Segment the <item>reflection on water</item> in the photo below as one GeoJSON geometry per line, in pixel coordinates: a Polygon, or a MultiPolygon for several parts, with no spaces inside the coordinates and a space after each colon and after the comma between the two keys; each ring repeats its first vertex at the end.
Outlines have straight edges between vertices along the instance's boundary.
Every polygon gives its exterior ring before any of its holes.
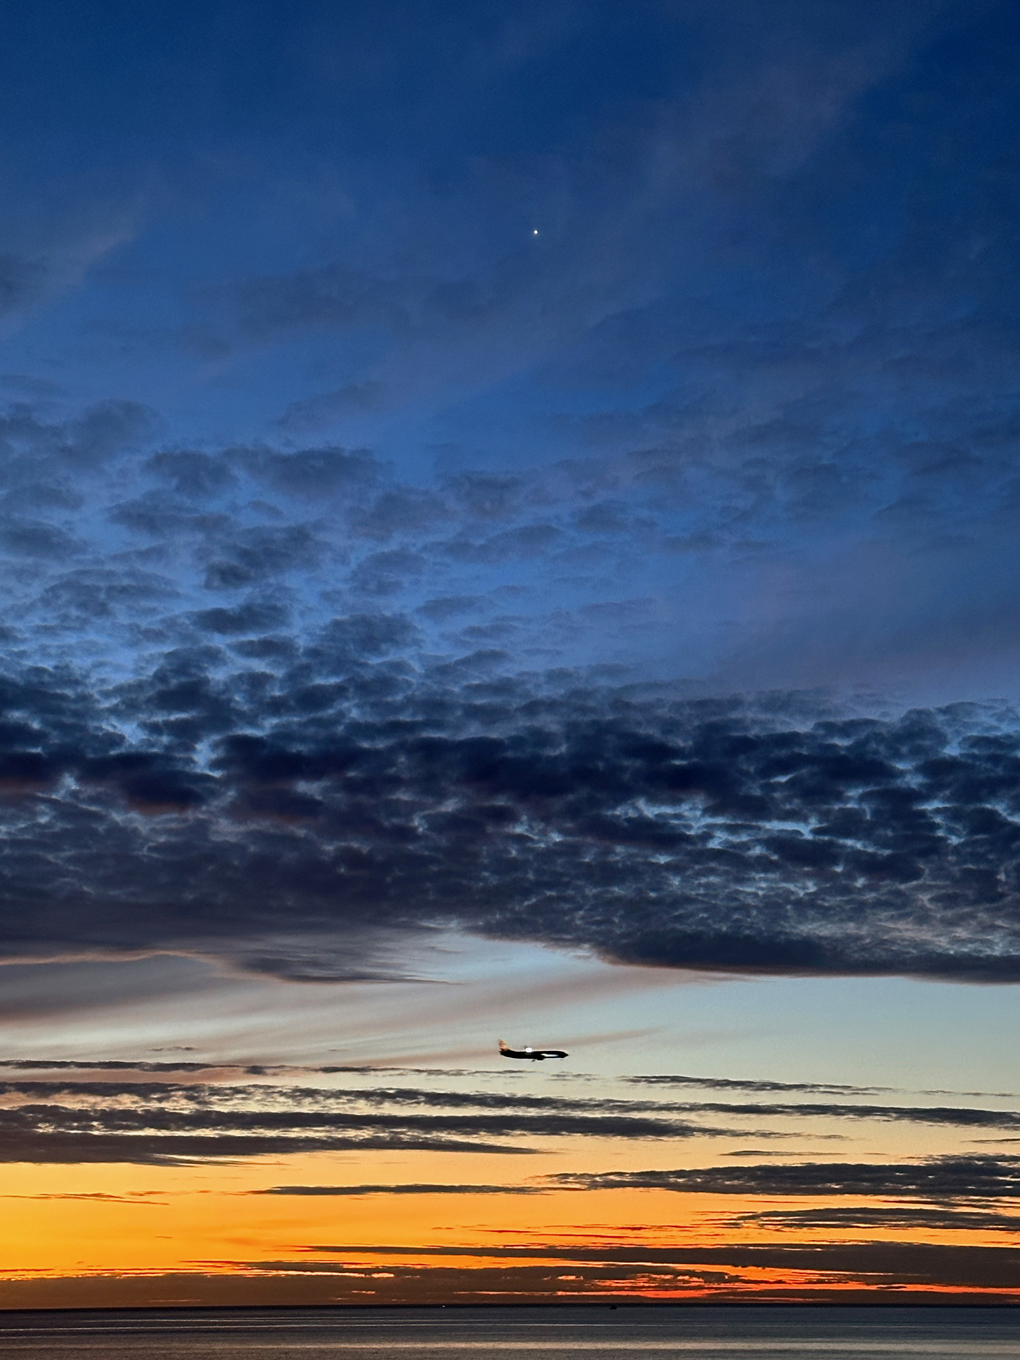
{"type": "Polygon", "coordinates": [[[275,1360],[356,1356],[358,1360],[410,1360],[419,1355],[434,1360],[444,1355],[497,1356],[502,1360],[540,1356],[545,1360],[576,1360],[586,1352],[621,1360],[653,1354],[692,1354],[701,1359],[766,1356],[771,1360],[825,1356],[827,1360],[865,1356],[938,1356],[946,1360],[1020,1355],[1020,1309],[857,1307],[817,1308],[677,1305],[649,1307],[566,1306],[554,1308],[334,1309],[29,1313],[0,1314],[0,1351],[27,1360],[36,1360],[66,1352],[96,1360],[159,1356],[159,1360],[240,1360],[270,1352],[275,1360]]]}

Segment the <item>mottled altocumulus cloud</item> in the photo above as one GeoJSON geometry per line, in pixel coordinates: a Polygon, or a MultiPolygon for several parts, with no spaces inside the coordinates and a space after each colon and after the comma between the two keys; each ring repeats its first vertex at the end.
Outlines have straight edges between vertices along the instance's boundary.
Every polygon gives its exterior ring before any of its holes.
{"type": "Polygon", "coordinates": [[[34,668],[4,683],[2,739],[4,939],[12,957],[104,949],[198,948],[280,975],[329,978],[371,975],[385,946],[433,925],[598,951],[613,959],[652,965],[804,973],[904,973],[1004,981],[1020,976],[1016,867],[1020,832],[1020,732],[1013,717],[969,707],[912,712],[895,721],[827,717],[811,722],[737,701],[679,701],[641,691],[594,687],[579,677],[489,679],[447,671],[438,681],[401,655],[410,626],[385,614],[339,617],[286,655],[242,669],[217,646],[173,649],[147,674],[97,693],[72,668],[34,668]]]}

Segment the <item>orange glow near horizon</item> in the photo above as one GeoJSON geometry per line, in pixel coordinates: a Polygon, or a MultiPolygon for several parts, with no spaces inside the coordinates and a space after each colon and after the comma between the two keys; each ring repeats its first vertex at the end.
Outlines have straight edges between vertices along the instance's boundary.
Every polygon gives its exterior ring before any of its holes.
{"type": "MultiPolygon", "coordinates": [[[[320,1154],[221,1167],[9,1166],[0,1175],[4,1212],[0,1221],[0,1307],[15,1307],[49,1282],[50,1296],[76,1298],[84,1280],[102,1281],[101,1296],[128,1303],[145,1293],[141,1281],[153,1281],[152,1302],[161,1302],[159,1281],[191,1279],[202,1299],[263,1298],[314,1302],[419,1301],[475,1298],[571,1298],[700,1299],[786,1296],[833,1297],[869,1292],[887,1298],[891,1286],[860,1272],[797,1269],[725,1261],[725,1251],[753,1247],[854,1245],[862,1235],[847,1227],[779,1232],[740,1220],[742,1215],[776,1207],[776,1198],[673,1193],[653,1190],[552,1190],[540,1195],[457,1195],[276,1196],[250,1193],[274,1183],[339,1184],[334,1159],[320,1154]],[[672,1249],[682,1253],[678,1263],[653,1258],[672,1249]],[[322,1243],[346,1249],[323,1252],[322,1243]]],[[[920,1227],[910,1231],[911,1243],[995,1248],[1015,1244],[1017,1235],[920,1227]]],[[[962,1289],[913,1281],[893,1286],[898,1293],[1020,1298],[1020,1291],[976,1285],[962,1289]]],[[[439,1181],[435,1157],[424,1156],[401,1164],[401,1181],[439,1181]]],[[[787,1210],[826,1209],[833,1201],[808,1196],[783,1199],[787,1210]]],[[[851,1196],[839,1202],[846,1208],[890,1207],[903,1202],[851,1196]]],[[[903,1241],[893,1227],[875,1227],[868,1234],[873,1243],[903,1241]]],[[[376,1184],[394,1169],[375,1165],[376,1184]]]]}

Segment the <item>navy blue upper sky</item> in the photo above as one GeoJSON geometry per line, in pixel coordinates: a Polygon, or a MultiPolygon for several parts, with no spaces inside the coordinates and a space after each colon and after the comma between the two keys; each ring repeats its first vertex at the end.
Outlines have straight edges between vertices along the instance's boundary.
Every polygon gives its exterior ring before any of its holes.
{"type": "Polygon", "coordinates": [[[1020,575],[1017,9],[1005,3],[358,4],[246,3],[35,5],[0,15],[0,396],[0,551],[4,559],[11,890],[20,949],[208,944],[266,967],[301,971],[301,932],[409,930],[434,922],[597,947],[616,957],[704,966],[1016,974],[1020,934],[1013,923],[1020,575]],[[121,848],[117,865],[94,858],[98,827],[121,848]],[[273,900],[253,911],[251,883],[272,881],[273,900]],[[24,902],[45,903],[24,932],[24,902]]]}

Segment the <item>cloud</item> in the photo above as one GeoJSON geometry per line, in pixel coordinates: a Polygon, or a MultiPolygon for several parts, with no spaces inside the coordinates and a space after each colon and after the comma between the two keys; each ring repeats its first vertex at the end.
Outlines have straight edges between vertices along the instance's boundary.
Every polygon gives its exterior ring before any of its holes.
{"type": "Polygon", "coordinates": [[[403,1184],[330,1186],[324,1185],[281,1185],[246,1193],[258,1195],[309,1196],[349,1196],[465,1194],[476,1195],[533,1195],[543,1193],[542,1189],[536,1186],[504,1185],[413,1184],[403,1184]]]}
{"type": "MultiPolygon", "coordinates": [[[[20,1079],[0,1083],[0,1161],[50,1163],[119,1162],[156,1165],[345,1149],[366,1151],[385,1149],[528,1154],[536,1140],[580,1137],[648,1141],[723,1135],[728,1131],[679,1120],[667,1109],[644,1105],[634,1109],[625,1102],[573,1101],[539,1097],[384,1088],[341,1090],[319,1087],[165,1081],[151,1077],[216,1071],[200,1064],[88,1063],[68,1063],[61,1070],[76,1073],[58,1080],[20,1079]],[[76,1075],[83,1069],[139,1074],[122,1080],[76,1075]]],[[[292,1193],[333,1193],[299,1188],[292,1193]]],[[[266,1069],[255,1067],[252,1074],[266,1075],[266,1069]]]]}
{"type": "Polygon", "coordinates": [[[995,1127],[1012,1128],[1020,1126],[1020,1113],[949,1107],[932,1107],[798,1103],[794,1104],[762,1103],[758,1104],[715,1102],[690,1102],[672,1107],[690,1112],[722,1112],[755,1117],[853,1119],[977,1128],[995,1127]]]}
{"type": "MultiPolygon", "coordinates": [[[[318,1103],[360,1101],[376,1104],[438,1108],[470,1108],[474,1110],[531,1110],[550,1115],[595,1115],[604,1119],[652,1114],[658,1116],[717,1114],[760,1119],[853,1119],[883,1122],[903,1122],[955,1128],[1015,1128],[1020,1126],[1020,1113],[969,1108],[838,1104],[635,1101],[609,1098],[575,1099],[523,1093],[465,1092],[388,1086],[384,1091],[358,1090],[327,1096],[319,1090],[291,1089],[287,1098],[295,1102],[308,1097],[318,1103]]],[[[701,1132],[718,1134],[735,1130],[701,1128],[701,1132]]],[[[758,1130],[757,1137],[779,1136],[758,1130]]]]}
{"type": "Polygon", "coordinates": [[[271,447],[240,448],[227,450],[224,455],[228,466],[236,466],[273,489],[293,497],[319,499],[324,495],[342,493],[373,486],[380,476],[381,470],[377,461],[367,449],[348,450],[334,445],[287,452],[282,452],[271,447]]]}
{"type": "Polygon", "coordinates": [[[833,1083],[796,1083],[759,1080],[740,1080],[736,1079],[663,1074],[659,1075],[629,1075],[622,1078],[626,1083],[659,1087],[688,1087],[761,1092],[766,1093],[789,1091],[823,1094],[862,1094],[870,1095],[895,1089],[887,1087],[861,1086],[833,1083]]]}
{"type": "Polygon", "coordinates": [[[218,607],[198,612],[195,616],[195,622],[200,629],[216,634],[225,635],[256,634],[276,628],[287,621],[287,610],[270,602],[248,602],[234,609],[218,607]]]}
{"type": "MultiPolygon", "coordinates": [[[[197,1062],[10,1060],[3,1065],[19,1074],[0,1083],[0,1155],[18,1161],[33,1136],[40,1140],[33,1161],[162,1160],[215,1157],[214,1138],[223,1137],[223,1156],[259,1156],[262,1151],[304,1151],[343,1147],[410,1147],[443,1150],[533,1151],[536,1140],[587,1137],[608,1140],[670,1142],[698,1137],[782,1138],[790,1135],[760,1127],[750,1131],[734,1127],[734,1121],[801,1118],[899,1120],[953,1128],[1013,1126],[1020,1115],[977,1110],[932,1110],[903,1107],[697,1104],[496,1091],[362,1085],[342,1088],[299,1082],[302,1077],[364,1070],[254,1065],[216,1067],[197,1062]],[[702,1123],[689,1116],[728,1115],[727,1123],[702,1123]],[[36,1076],[39,1070],[58,1072],[59,1076],[36,1076]]],[[[1016,1157],[940,1157],[917,1164],[872,1167],[839,1163],[760,1164],[671,1171],[552,1175],[534,1181],[529,1190],[646,1188],[721,1194],[883,1194],[940,1199],[1015,1194],[1016,1157]]],[[[277,1188],[273,1194],[376,1194],[374,1186],[277,1188]]],[[[419,1184],[393,1193],[431,1193],[419,1184]]]]}
{"type": "Polygon", "coordinates": [[[806,724],[775,708],[736,701],[687,701],[557,677],[554,683],[493,677],[472,666],[429,679],[404,663],[417,629],[397,614],[353,614],[334,619],[294,651],[256,633],[285,619],[279,606],[253,601],[206,611],[197,621],[225,639],[255,633],[249,653],[274,665],[252,682],[217,647],[173,648],[150,673],[99,697],[73,671],[28,673],[3,687],[0,776],[19,798],[0,807],[8,838],[4,891],[8,956],[91,949],[197,948],[291,977],[372,976],[384,947],[423,928],[450,925],[482,934],[597,950],[608,958],[646,965],[779,973],[902,973],[994,982],[1020,978],[1020,945],[1008,925],[1015,896],[1017,726],[1011,715],[967,706],[909,713],[900,720],[822,718],[806,724]]]}
{"type": "Polygon", "coordinates": [[[42,522],[25,520],[11,517],[0,529],[0,542],[10,553],[21,556],[60,559],[73,555],[77,545],[71,535],[60,529],[42,522]]]}
{"type": "Polygon", "coordinates": [[[342,1127],[325,1117],[307,1118],[296,1112],[248,1111],[171,1111],[152,1109],[76,1108],[46,1104],[0,1110],[0,1161],[67,1164],[118,1163],[141,1165],[185,1165],[200,1161],[216,1161],[336,1150],[373,1151],[398,1149],[435,1152],[528,1153],[529,1148],[489,1140],[480,1127],[471,1126],[457,1134],[439,1120],[435,1131],[426,1131],[418,1120],[399,1121],[371,1115],[342,1122],[342,1127]]]}
{"type": "Polygon", "coordinates": [[[928,1158],[908,1163],[823,1163],[732,1165],[692,1169],[581,1174],[565,1173],[548,1179],[567,1188],[598,1189],[651,1189],[700,1194],[794,1196],[869,1196],[932,1199],[940,1202],[961,1199],[1017,1198],[1020,1194],[1020,1158],[970,1157],[945,1156],[928,1158]]]}
{"type": "Polygon", "coordinates": [[[726,1216],[727,1227],[751,1225],[768,1230],[821,1232],[827,1230],[865,1232],[877,1229],[900,1232],[915,1231],[952,1231],[986,1233],[1000,1232],[1020,1236],[1020,1215],[977,1208],[880,1206],[874,1207],[856,1206],[852,1208],[835,1207],[788,1210],[771,1209],[726,1216]]]}
{"type": "Polygon", "coordinates": [[[373,410],[381,404],[384,394],[384,387],[378,381],[369,380],[359,383],[350,383],[341,388],[290,404],[274,424],[286,432],[300,433],[327,428],[354,413],[373,410]]]}
{"type": "MultiPolygon", "coordinates": [[[[463,1255],[494,1258],[543,1257],[550,1261],[638,1267],[643,1275],[652,1267],[674,1267],[693,1284],[706,1281],[705,1266],[722,1272],[715,1279],[737,1281],[740,1271],[752,1268],[796,1273],[811,1272],[811,1283],[820,1284],[853,1281],[875,1285],[1014,1290],[1020,1250],[1010,1247],[872,1241],[848,1244],[753,1245],[739,1244],[668,1248],[586,1248],[554,1247],[540,1243],[510,1247],[368,1247],[311,1245],[308,1251],[335,1252],[357,1260],[359,1255],[442,1257],[463,1255]]],[[[296,1263],[260,1262],[264,1269],[299,1269],[296,1263]]],[[[621,1283],[631,1283],[636,1272],[623,1269],[621,1283]]]]}
{"type": "MultiPolygon", "coordinates": [[[[315,375],[313,393],[273,388],[273,439],[162,437],[142,404],[112,399],[73,411],[59,392],[28,385],[0,419],[0,565],[5,581],[0,938],[7,957],[195,949],[286,978],[392,977],[400,951],[434,928],[547,943],[638,965],[781,974],[905,974],[986,982],[1019,980],[1020,717],[1005,708],[808,701],[790,685],[883,681],[958,663],[968,693],[1014,683],[1017,609],[1014,339],[1006,308],[1016,274],[1007,229],[1004,99],[1015,96],[1003,10],[983,24],[961,6],[870,8],[823,21],[794,4],[765,32],[751,5],[689,19],[642,21],[664,53],[691,52],[679,85],[670,60],[610,105],[534,125],[514,156],[478,152],[428,183],[396,167],[377,217],[364,203],[366,244],[244,258],[208,305],[242,346],[308,345],[269,367],[315,375]],[[327,436],[296,448],[303,431],[344,411],[366,421],[381,401],[380,454],[327,436]],[[957,31],[968,35],[958,99],[945,91],[957,31]],[[507,210],[518,202],[542,217],[537,241],[507,210]],[[329,330],[330,368],[313,346],[329,330]],[[944,146],[971,147],[946,169],[944,146]],[[372,353],[343,349],[355,331],[372,353]]],[[[574,19],[501,65],[494,100],[539,68],[558,90],[560,63],[579,47],[574,19]]],[[[12,247],[0,273],[12,298],[31,290],[33,265],[12,247]]],[[[617,29],[598,16],[576,22],[614,70],[617,29]]],[[[483,97],[464,67],[434,96],[448,109],[483,97]]],[[[527,100],[512,99],[478,136],[508,136],[527,100]]]]}
{"type": "Polygon", "coordinates": [[[226,1070],[249,1075],[263,1075],[268,1069],[261,1065],[237,1067],[208,1062],[188,1061],[111,1060],[107,1059],[85,1060],[39,1059],[7,1059],[0,1062],[0,1068],[17,1070],[118,1071],[156,1073],[190,1073],[226,1070]]]}
{"type": "MultiPolygon", "coordinates": [[[[295,524],[284,526],[256,526],[219,538],[211,533],[203,552],[210,558],[203,585],[210,590],[238,590],[259,582],[277,580],[282,573],[316,567],[329,546],[306,525],[295,524]]],[[[258,631],[273,624],[256,624],[250,631],[258,631]]]]}
{"type": "MultiPolygon", "coordinates": [[[[277,1311],[264,1311],[257,1328],[261,1342],[281,1346],[305,1343],[307,1322],[294,1308],[327,1305],[423,1305],[476,1303],[478,1299],[508,1304],[633,1303],[635,1294],[664,1303],[701,1302],[708,1298],[726,1302],[874,1304],[875,1290],[863,1280],[817,1269],[782,1272],[782,1283],[763,1282],[760,1272],[714,1266],[586,1263],[572,1267],[552,1258],[540,1265],[501,1263],[482,1266],[433,1264],[422,1258],[409,1265],[390,1259],[379,1261],[353,1256],[351,1263],[287,1259],[202,1262],[202,1268],[163,1274],[98,1272],[72,1277],[44,1278],[28,1275],[0,1282],[0,1300],[10,1309],[37,1310],[141,1307],[178,1309],[183,1299],[193,1307],[247,1308],[286,1305],[277,1311]]],[[[951,1284],[922,1286],[924,1303],[988,1305],[1015,1303],[1015,1290],[959,1290],[951,1284]]],[[[878,1278],[889,1303],[917,1304],[919,1289],[900,1289],[908,1280],[894,1270],[878,1278]]],[[[711,1345],[712,1318],[695,1309],[696,1316],[685,1320],[689,1331],[711,1345]]],[[[974,1325],[970,1318],[953,1309],[938,1319],[947,1336],[974,1325]]],[[[503,1332],[528,1344],[527,1326],[506,1316],[500,1319],[503,1332]]],[[[829,1341],[823,1318],[815,1325],[801,1318],[801,1335],[816,1336],[821,1347],[829,1341]]],[[[334,1330],[321,1312],[316,1325],[341,1337],[340,1322],[334,1330]]],[[[917,1326],[923,1333],[929,1320],[918,1315],[917,1326]]],[[[969,1262],[970,1269],[980,1269],[979,1257],[969,1262]]],[[[74,1337],[74,1324],[67,1323],[65,1331],[74,1337]]],[[[457,1328],[469,1325],[462,1315],[457,1328]]],[[[474,1339],[485,1345],[482,1332],[474,1339]]]]}

